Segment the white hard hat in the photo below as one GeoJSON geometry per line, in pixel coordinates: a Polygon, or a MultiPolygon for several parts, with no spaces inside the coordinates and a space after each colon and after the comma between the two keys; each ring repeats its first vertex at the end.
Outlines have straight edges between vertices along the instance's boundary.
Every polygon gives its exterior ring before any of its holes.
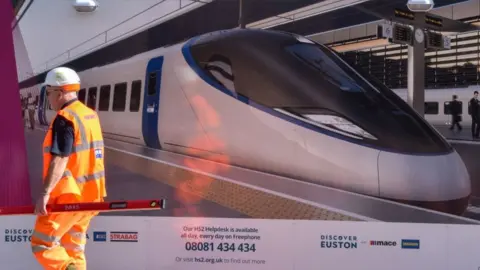
{"type": "Polygon", "coordinates": [[[78,91],[80,88],[80,79],[77,73],[73,70],[69,68],[63,67],[57,67],[48,72],[44,84],[46,86],[59,87],[66,91],[78,91]]]}

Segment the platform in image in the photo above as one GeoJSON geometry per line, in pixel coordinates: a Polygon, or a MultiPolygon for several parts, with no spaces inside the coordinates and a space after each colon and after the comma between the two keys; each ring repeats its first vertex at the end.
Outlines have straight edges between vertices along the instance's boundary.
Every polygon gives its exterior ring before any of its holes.
{"type": "MultiPolygon", "coordinates": [[[[145,211],[118,213],[106,213],[101,215],[135,215],[140,216],[149,215],[160,216],[250,218],[334,220],[357,221],[375,221],[477,224],[476,221],[407,206],[400,204],[302,182],[295,180],[233,167],[228,171],[215,176],[204,175],[193,171],[185,165],[186,156],[149,149],[133,144],[106,139],[106,150],[109,158],[106,162],[108,200],[122,200],[160,198],[165,198],[168,203],[167,209],[162,211],[145,211]],[[207,187],[195,186],[194,181],[198,183],[208,183],[207,187]]],[[[33,131],[27,130],[25,134],[27,141],[29,164],[29,172],[31,176],[32,196],[36,196],[40,188],[41,163],[37,162],[42,149],[37,146],[42,142],[45,131],[37,129],[33,131]]]]}

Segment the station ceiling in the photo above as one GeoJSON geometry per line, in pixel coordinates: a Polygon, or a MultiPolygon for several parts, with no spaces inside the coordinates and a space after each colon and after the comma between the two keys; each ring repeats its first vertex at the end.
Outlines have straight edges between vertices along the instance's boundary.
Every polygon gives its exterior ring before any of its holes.
{"type": "MultiPolygon", "coordinates": [[[[395,9],[403,9],[408,10],[406,4],[408,0],[325,0],[299,10],[293,11],[267,18],[257,22],[252,23],[247,27],[256,28],[266,28],[294,32],[304,35],[309,35],[313,33],[320,33],[353,26],[361,24],[365,24],[389,17],[393,17],[395,9]]],[[[435,0],[435,9],[453,5],[465,2],[473,2],[466,0],[435,0]]]]}
{"type": "MultiPolygon", "coordinates": [[[[265,28],[298,33],[312,38],[319,42],[328,44],[341,42],[347,40],[358,39],[376,35],[376,28],[379,23],[393,19],[402,21],[401,19],[395,18],[394,11],[398,9],[408,11],[406,4],[407,0],[378,0],[360,1],[344,0],[345,6],[332,9],[328,5],[322,10],[314,10],[310,11],[317,14],[298,19],[288,21],[284,20],[289,16],[282,15],[251,24],[251,27],[258,28],[265,28]]],[[[480,15],[480,7],[479,0],[436,0],[434,9],[428,13],[431,16],[442,20],[442,26],[427,25],[428,28],[441,32],[455,33],[460,32],[478,31],[477,26],[457,21],[461,19],[480,15]]],[[[403,19],[403,22],[409,22],[403,19]]]]}

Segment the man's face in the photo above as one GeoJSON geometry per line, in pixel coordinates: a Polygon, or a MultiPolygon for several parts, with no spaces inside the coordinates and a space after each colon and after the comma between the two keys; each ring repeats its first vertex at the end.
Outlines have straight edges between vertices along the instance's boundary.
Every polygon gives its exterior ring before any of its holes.
{"type": "Polygon", "coordinates": [[[46,93],[49,103],[50,103],[53,110],[57,111],[59,110],[61,106],[62,94],[62,90],[59,88],[51,87],[47,87],[46,89],[46,93]]]}
{"type": "Polygon", "coordinates": [[[478,97],[478,93],[475,93],[474,96],[475,99],[479,98],[478,97]]]}

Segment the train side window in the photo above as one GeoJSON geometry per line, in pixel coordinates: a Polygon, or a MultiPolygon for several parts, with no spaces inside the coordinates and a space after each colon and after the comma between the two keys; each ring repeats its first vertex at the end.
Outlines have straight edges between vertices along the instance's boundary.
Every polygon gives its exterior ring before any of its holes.
{"type": "Polygon", "coordinates": [[[100,89],[100,97],[98,109],[100,111],[107,111],[109,110],[110,98],[110,94],[111,86],[109,85],[102,85],[100,89]]]}
{"type": "Polygon", "coordinates": [[[86,89],[81,89],[78,94],[78,100],[85,104],[86,93],[86,89]]]}
{"type": "Polygon", "coordinates": [[[438,114],[439,112],[439,106],[438,102],[425,102],[425,114],[438,114]]]}
{"type": "Polygon", "coordinates": [[[137,81],[133,81],[131,86],[130,105],[130,111],[133,112],[138,112],[140,107],[141,90],[141,86],[142,84],[141,80],[135,80],[137,81]]]}
{"type": "Polygon", "coordinates": [[[152,72],[149,74],[148,87],[148,95],[155,95],[156,93],[157,76],[157,72],[155,71],[156,72],[152,72]]]}
{"type": "Polygon", "coordinates": [[[88,93],[87,106],[93,110],[96,110],[96,103],[97,91],[97,87],[91,87],[90,89],[89,87],[88,93]]]}
{"type": "MultiPolygon", "coordinates": [[[[444,103],[444,114],[446,115],[450,115],[451,113],[451,101],[447,101],[445,102],[444,103]]],[[[459,106],[460,112],[458,113],[462,114],[463,112],[463,103],[461,101],[457,101],[459,102],[459,106]]]]}
{"type": "Polygon", "coordinates": [[[114,93],[112,110],[115,111],[124,111],[126,106],[127,83],[119,83],[114,86],[114,93]]]}

